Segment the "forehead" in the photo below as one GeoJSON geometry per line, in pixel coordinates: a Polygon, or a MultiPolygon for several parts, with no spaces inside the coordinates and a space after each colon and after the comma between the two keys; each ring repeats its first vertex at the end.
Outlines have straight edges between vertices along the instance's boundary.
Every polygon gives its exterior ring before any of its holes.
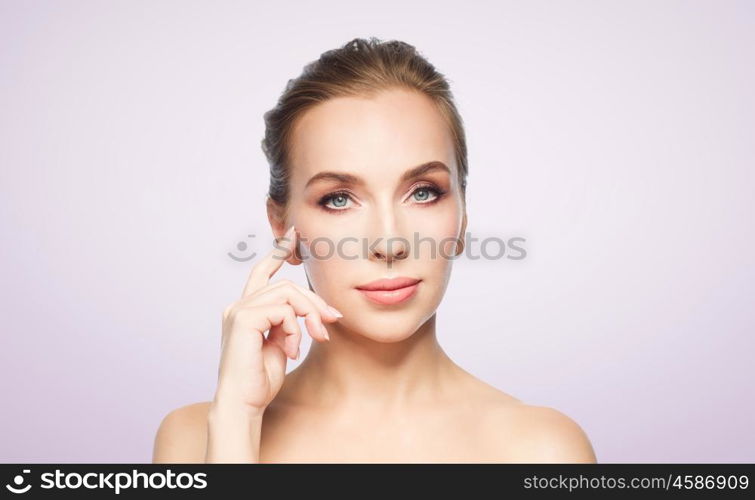
{"type": "Polygon", "coordinates": [[[292,182],[302,182],[321,170],[337,170],[359,172],[364,176],[385,174],[393,170],[400,172],[431,160],[445,161],[455,171],[453,139],[448,124],[431,99],[417,92],[402,90],[392,90],[382,92],[372,97],[339,97],[331,99],[310,109],[299,118],[293,128],[291,138],[291,160],[294,167],[291,177],[292,182]]]}

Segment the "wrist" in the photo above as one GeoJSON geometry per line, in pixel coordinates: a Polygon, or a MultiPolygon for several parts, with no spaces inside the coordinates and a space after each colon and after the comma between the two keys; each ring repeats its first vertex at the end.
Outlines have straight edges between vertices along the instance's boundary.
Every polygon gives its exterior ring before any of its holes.
{"type": "Polygon", "coordinates": [[[257,421],[262,419],[265,409],[252,407],[242,404],[232,403],[216,399],[210,404],[208,415],[208,422],[211,423],[216,421],[251,422],[257,421]]]}

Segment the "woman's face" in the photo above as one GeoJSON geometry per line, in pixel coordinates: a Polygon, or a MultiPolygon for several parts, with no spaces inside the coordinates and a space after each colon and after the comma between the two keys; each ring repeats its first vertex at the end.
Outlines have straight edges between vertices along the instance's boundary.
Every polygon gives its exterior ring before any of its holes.
{"type": "Polygon", "coordinates": [[[466,221],[459,183],[453,140],[448,126],[430,99],[424,95],[403,90],[389,90],[372,98],[342,97],[332,99],[309,110],[299,118],[292,132],[289,226],[294,223],[301,240],[299,248],[308,278],[315,292],[345,315],[338,323],[354,332],[380,342],[394,342],[406,339],[433,315],[443,296],[449,280],[458,237],[463,237],[466,221]],[[408,277],[421,280],[410,297],[395,304],[376,303],[356,288],[380,278],[408,277]],[[432,162],[434,166],[407,178],[413,169],[432,162]],[[343,176],[322,175],[327,172],[343,176]]]}

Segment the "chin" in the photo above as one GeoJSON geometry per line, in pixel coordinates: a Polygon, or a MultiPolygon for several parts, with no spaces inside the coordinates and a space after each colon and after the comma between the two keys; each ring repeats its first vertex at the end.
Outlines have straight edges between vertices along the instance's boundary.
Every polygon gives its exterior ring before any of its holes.
{"type": "Polygon", "coordinates": [[[351,316],[346,323],[346,317],[340,322],[353,334],[367,338],[376,342],[387,343],[401,342],[412,336],[432,314],[426,315],[416,307],[404,309],[388,309],[380,310],[371,308],[367,306],[351,307],[351,316]]]}
{"type": "Polygon", "coordinates": [[[394,343],[401,342],[412,336],[416,331],[416,329],[408,329],[399,331],[395,329],[395,323],[392,327],[388,326],[389,330],[379,330],[371,326],[369,330],[360,329],[353,332],[360,336],[379,343],[394,343]]]}

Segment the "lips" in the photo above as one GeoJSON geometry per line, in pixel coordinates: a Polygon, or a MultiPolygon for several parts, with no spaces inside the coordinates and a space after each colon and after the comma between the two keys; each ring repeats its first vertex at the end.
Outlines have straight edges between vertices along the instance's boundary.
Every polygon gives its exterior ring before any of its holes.
{"type": "Polygon", "coordinates": [[[377,280],[367,284],[356,287],[367,299],[378,304],[385,305],[393,305],[398,304],[407,300],[414,295],[421,280],[417,279],[402,277],[397,278],[377,280]]]}
{"type": "Polygon", "coordinates": [[[414,285],[421,280],[405,277],[398,277],[391,279],[380,279],[367,284],[356,287],[361,290],[374,291],[388,291],[400,289],[414,285]]]}

